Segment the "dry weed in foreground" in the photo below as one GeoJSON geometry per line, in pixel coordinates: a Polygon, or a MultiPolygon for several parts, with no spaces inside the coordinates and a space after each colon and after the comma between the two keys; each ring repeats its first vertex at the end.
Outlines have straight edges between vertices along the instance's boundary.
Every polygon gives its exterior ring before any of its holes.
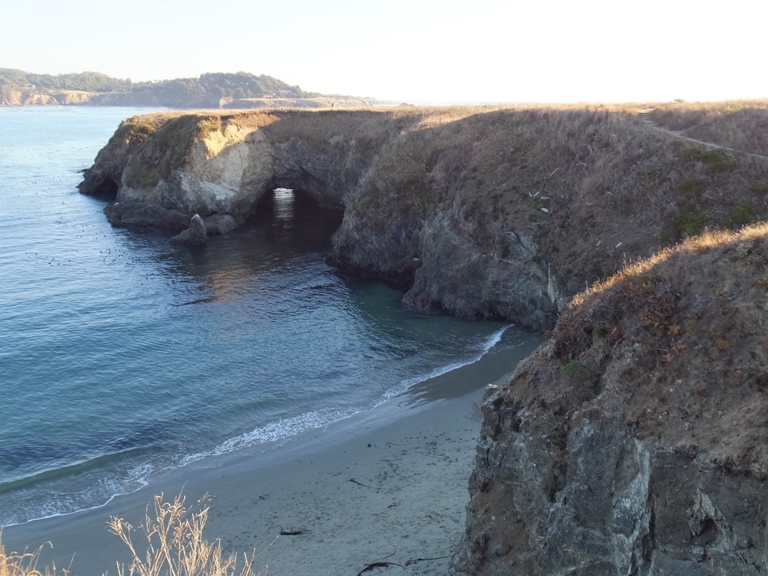
{"type": "MultiPolygon", "coordinates": [[[[55,565],[53,568],[45,567],[43,572],[37,569],[37,565],[42,547],[33,552],[25,552],[20,554],[15,552],[6,553],[2,541],[0,533],[0,576],[55,576],[56,572],[55,565]]],[[[66,569],[63,574],[67,574],[66,569]]]]}
{"type": "MultiPolygon", "coordinates": [[[[162,494],[154,497],[154,511],[151,516],[148,508],[144,522],[140,527],[147,542],[147,552],[142,556],[132,540],[133,526],[121,518],[112,516],[108,523],[108,529],[122,540],[132,552],[133,559],[128,568],[118,563],[117,568],[119,576],[233,576],[237,571],[235,554],[224,556],[219,538],[210,544],[203,537],[203,530],[208,518],[207,495],[200,499],[197,511],[185,508],[185,497],[179,495],[171,502],[164,502],[162,494]]],[[[239,572],[240,576],[259,576],[263,573],[255,573],[253,567],[255,555],[244,556],[244,565],[239,572]]]]}

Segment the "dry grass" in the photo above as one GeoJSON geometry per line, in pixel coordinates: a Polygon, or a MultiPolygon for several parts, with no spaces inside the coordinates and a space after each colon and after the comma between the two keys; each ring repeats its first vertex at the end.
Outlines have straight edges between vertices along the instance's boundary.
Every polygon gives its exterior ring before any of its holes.
{"type": "Polygon", "coordinates": [[[680,132],[689,137],[753,154],[768,156],[768,99],[764,100],[730,101],[715,103],[678,103],[657,105],[652,115],[653,120],[660,126],[680,132]]]}
{"type": "Polygon", "coordinates": [[[46,567],[38,569],[38,563],[43,547],[31,552],[25,551],[22,553],[11,552],[7,553],[2,543],[2,538],[0,533],[0,576],[49,576],[64,575],[68,574],[68,570],[57,571],[55,567],[46,567]]]}
{"type": "Polygon", "coordinates": [[[346,207],[374,230],[384,230],[392,222],[417,222],[437,213],[449,213],[456,229],[484,250],[491,250],[501,259],[514,248],[509,240],[513,233],[534,237],[542,255],[565,283],[560,289],[568,295],[580,291],[586,283],[605,278],[622,267],[626,258],[647,257],[660,248],[708,228],[727,228],[768,217],[763,190],[768,188],[768,167],[706,150],[645,129],[637,119],[635,106],[605,106],[519,107],[511,109],[476,109],[466,116],[448,109],[437,112],[422,110],[423,117],[412,129],[404,131],[384,150],[346,207]],[[735,209],[742,218],[732,218],[735,209]]]}
{"type": "Polygon", "coordinates": [[[112,516],[108,524],[109,530],[120,538],[130,549],[133,559],[128,568],[118,563],[117,570],[119,576],[228,576],[236,574],[243,576],[257,576],[253,567],[255,555],[244,556],[243,567],[237,571],[237,560],[234,554],[224,556],[219,539],[209,543],[204,539],[203,532],[208,516],[207,497],[202,498],[194,509],[188,509],[185,505],[185,498],[179,494],[172,502],[163,502],[163,495],[155,496],[152,512],[148,509],[141,530],[142,539],[146,541],[146,551],[137,548],[133,541],[133,526],[121,518],[112,516]]]}
{"type": "Polygon", "coordinates": [[[566,411],[596,409],[607,414],[623,414],[639,438],[661,441],[668,445],[697,445],[708,451],[722,466],[768,478],[768,340],[765,335],[765,302],[768,295],[768,224],[760,224],[735,232],[706,233],[625,268],[618,274],[575,297],[562,314],[548,344],[517,375],[512,384],[515,395],[566,411]]]}
{"type": "MultiPolygon", "coordinates": [[[[238,571],[236,554],[225,555],[218,539],[210,543],[202,536],[208,517],[207,495],[203,497],[193,508],[188,508],[182,495],[177,496],[170,502],[164,501],[161,494],[154,498],[152,508],[148,507],[139,531],[143,543],[139,545],[133,541],[134,527],[122,518],[112,516],[107,524],[109,531],[119,537],[129,549],[133,559],[128,566],[117,563],[118,576],[266,576],[266,572],[256,572],[254,568],[255,554],[244,555],[242,566],[238,571]]],[[[66,576],[70,570],[57,571],[56,566],[37,568],[43,547],[31,552],[5,552],[0,533],[0,576],[66,576]]]]}

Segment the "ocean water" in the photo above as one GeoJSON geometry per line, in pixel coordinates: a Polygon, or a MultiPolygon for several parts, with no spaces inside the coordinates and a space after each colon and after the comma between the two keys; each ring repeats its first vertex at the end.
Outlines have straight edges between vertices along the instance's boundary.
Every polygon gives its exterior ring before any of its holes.
{"type": "Polygon", "coordinates": [[[420,314],[401,304],[402,293],[383,284],[346,278],[323,262],[341,215],[322,212],[298,195],[279,190],[256,219],[229,236],[213,240],[204,250],[170,246],[167,235],[153,230],[112,228],[102,214],[105,202],[78,194],[79,171],[88,166],[122,119],[148,110],[121,108],[0,108],[0,527],[103,505],[116,495],[131,492],[152,481],[153,474],[206,457],[285,438],[376,407],[422,380],[475,360],[492,349],[519,346],[530,337],[507,325],[420,314]]]}

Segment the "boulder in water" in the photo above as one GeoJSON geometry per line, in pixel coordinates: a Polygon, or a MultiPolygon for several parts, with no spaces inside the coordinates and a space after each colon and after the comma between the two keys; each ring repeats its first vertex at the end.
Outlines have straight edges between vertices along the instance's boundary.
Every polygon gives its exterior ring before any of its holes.
{"type": "Polygon", "coordinates": [[[204,222],[206,227],[207,233],[211,235],[223,235],[227,234],[238,227],[238,223],[232,215],[226,214],[215,214],[205,218],[204,222]]]}
{"type": "Polygon", "coordinates": [[[185,230],[170,239],[171,243],[174,244],[188,246],[199,246],[207,244],[207,231],[205,223],[198,213],[191,218],[189,227],[185,230]]]}

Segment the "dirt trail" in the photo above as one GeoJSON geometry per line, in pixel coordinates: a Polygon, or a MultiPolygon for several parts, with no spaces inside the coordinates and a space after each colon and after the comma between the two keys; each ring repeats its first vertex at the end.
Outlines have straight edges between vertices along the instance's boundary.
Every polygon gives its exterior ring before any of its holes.
{"type": "Polygon", "coordinates": [[[708,148],[721,150],[768,163],[768,156],[759,155],[705,141],[696,139],[686,136],[680,131],[675,131],[658,126],[654,121],[652,117],[653,110],[646,110],[638,113],[638,118],[642,124],[653,130],[678,139],[701,145],[708,148]]]}

